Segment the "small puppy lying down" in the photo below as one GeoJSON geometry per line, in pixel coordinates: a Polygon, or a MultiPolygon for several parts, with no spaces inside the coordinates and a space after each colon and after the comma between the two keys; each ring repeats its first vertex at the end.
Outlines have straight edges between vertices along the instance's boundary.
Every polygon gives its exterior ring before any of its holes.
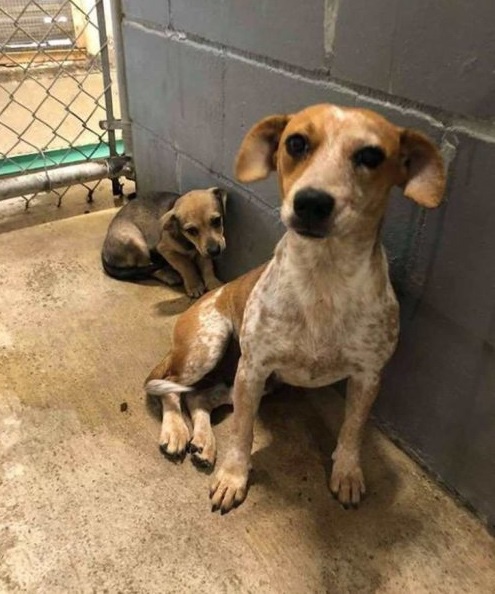
{"type": "Polygon", "coordinates": [[[212,188],[205,190],[193,190],[182,196],[168,192],[156,193],[140,196],[126,204],[111,221],[102,249],[102,265],[107,274],[115,278],[125,280],[137,280],[154,277],[171,286],[183,283],[188,297],[198,297],[205,292],[221,285],[214,272],[212,258],[218,256],[225,248],[223,224],[227,195],[223,189],[212,188]]]}

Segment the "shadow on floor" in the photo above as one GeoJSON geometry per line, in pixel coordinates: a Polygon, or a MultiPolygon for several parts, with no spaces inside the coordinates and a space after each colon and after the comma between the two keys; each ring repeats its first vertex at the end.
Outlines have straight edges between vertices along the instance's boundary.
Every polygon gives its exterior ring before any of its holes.
{"type": "MultiPolygon", "coordinates": [[[[368,491],[359,509],[344,510],[331,496],[328,486],[332,465],[331,455],[335,447],[339,428],[343,418],[344,399],[332,389],[307,391],[282,385],[263,399],[260,409],[252,460],[253,468],[250,478],[250,491],[244,505],[252,507],[250,514],[271,514],[275,509],[296,511],[308,519],[303,539],[315,540],[314,544],[332,568],[327,575],[323,565],[321,579],[329,592],[337,592],[336,583],[341,579],[349,588],[349,581],[359,592],[380,592],[381,573],[375,560],[376,545],[382,555],[396,547],[414,547],[414,540],[423,530],[423,523],[413,511],[409,514],[402,508],[394,505],[400,483],[397,468],[390,463],[390,457],[383,453],[380,441],[385,439],[375,431],[368,431],[365,437],[362,458],[368,491]],[[347,560],[343,565],[334,563],[337,558],[347,560]],[[361,539],[363,546],[356,550],[356,541],[361,539]],[[366,542],[374,544],[367,551],[366,542]],[[261,441],[261,447],[257,447],[256,441],[261,441]]],[[[214,412],[212,419],[215,432],[223,434],[223,451],[231,419],[231,407],[224,406],[214,412]]],[[[161,420],[161,406],[155,399],[148,399],[148,410],[157,420],[161,420]]]]}

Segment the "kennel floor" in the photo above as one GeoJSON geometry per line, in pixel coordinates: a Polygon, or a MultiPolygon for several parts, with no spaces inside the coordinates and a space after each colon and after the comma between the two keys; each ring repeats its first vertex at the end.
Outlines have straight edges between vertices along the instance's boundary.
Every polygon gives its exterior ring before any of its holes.
{"type": "MultiPolygon", "coordinates": [[[[164,460],[157,447],[160,421],[145,399],[141,385],[149,370],[167,350],[176,313],[188,305],[181,293],[160,286],[119,282],[106,277],[100,269],[99,250],[113,210],[107,210],[0,234],[0,592],[239,592],[420,593],[495,592],[495,542],[478,520],[435,485],[422,470],[377,430],[368,428],[364,456],[369,495],[358,511],[344,511],[331,497],[325,485],[334,437],[342,417],[342,399],[331,388],[307,393],[288,389],[264,400],[255,433],[253,486],[244,505],[225,517],[209,512],[208,476],[197,471],[187,458],[181,465],[164,460]]],[[[232,417],[226,416],[214,427],[222,457],[232,417]]]]}

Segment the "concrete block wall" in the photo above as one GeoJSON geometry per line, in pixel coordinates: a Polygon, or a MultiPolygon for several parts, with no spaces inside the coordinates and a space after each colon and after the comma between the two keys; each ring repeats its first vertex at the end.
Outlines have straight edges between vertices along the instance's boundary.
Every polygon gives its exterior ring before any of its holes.
{"type": "Polygon", "coordinates": [[[495,200],[492,194],[495,183],[495,68],[494,2],[479,0],[474,11],[468,2],[377,0],[372,3],[362,0],[258,0],[124,0],[123,34],[139,191],[166,188],[183,192],[198,186],[222,185],[230,191],[227,232],[229,248],[221,264],[221,274],[228,280],[270,257],[274,245],[283,231],[278,216],[278,191],[274,179],[243,187],[233,177],[233,162],[242,137],[256,120],[272,113],[290,112],[320,101],[373,108],[400,125],[418,128],[433,137],[442,147],[449,162],[449,188],[447,202],[437,211],[427,212],[407,201],[398,191],[392,196],[383,231],[395,286],[402,304],[402,333],[399,349],[389,367],[375,411],[378,421],[439,478],[490,523],[495,524],[495,248],[495,200]]]}

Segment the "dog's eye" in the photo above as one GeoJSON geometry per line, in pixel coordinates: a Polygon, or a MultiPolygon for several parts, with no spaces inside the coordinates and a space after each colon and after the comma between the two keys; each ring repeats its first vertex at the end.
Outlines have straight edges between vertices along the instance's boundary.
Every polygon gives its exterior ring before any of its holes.
{"type": "Polygon", "coordinates": [[[353,157],[353,161],[356,166],[363,166],[370,169],[374,169],[378,167],[385,159],[385,154],[383,150],[379,147],[375,146],[366,146],[359,150],[354,153],[353,157]]]}
{"type": "Polygon", "coordinates": [[[215,228],[219,228],[222,224],[222,219],[219,215],[218,217],[213,217],[211,220],[211,226],[215,228]]]}
{"type": "Polygon", "coordinates": [[[286,149],[289,155],[294,158],[299,158],[307,154],[309,150],[309,143],[308,138],[301,134],[295,133],[297,134],[293,134],[287,138],[285,143],[286,149]]]}
{"type": "Polygon", "coordinates": [[[198,234],[199,233],[197,228],[195,227],[189,227],[184,229],[186,233],[187,233],[192,236],[197,236],[198,234]]]}

